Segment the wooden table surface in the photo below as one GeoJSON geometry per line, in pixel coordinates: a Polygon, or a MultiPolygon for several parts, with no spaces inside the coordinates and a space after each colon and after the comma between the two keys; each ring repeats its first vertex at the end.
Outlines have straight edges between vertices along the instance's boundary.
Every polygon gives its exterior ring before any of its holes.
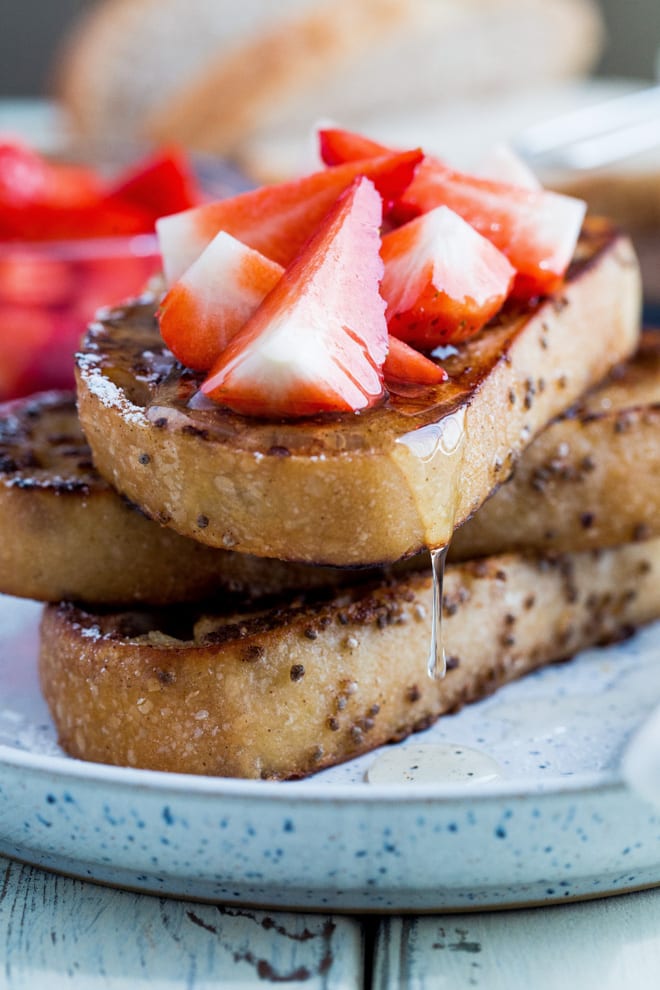
{"type": "Polygon", "coordinates": [[[429,988],[504,990],[611,990],[627,986],[642,990],[660,987],[660,889],[583,903],[503,912],[450,915],[368,918],[280,913],[194,903],[137,894],[82,882],[0,858],[0,990],[59,990],[71,987],[116,990],[148,985],[151,990],[163,988],[254,988],[274,984],[327,990],[429,988]]]}

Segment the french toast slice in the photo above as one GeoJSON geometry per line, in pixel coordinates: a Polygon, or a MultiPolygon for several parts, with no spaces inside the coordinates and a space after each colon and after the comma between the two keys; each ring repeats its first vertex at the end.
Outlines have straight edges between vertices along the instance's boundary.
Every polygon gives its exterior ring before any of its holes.
{"type": "Polygon", "coordinates": [[[517,465],[514,474],[454,536],[450,552],[459,560],[505,552],[540,550],[568,551],[609,546],[660,536],[660,331],[645,331],[634,359],[617,367],[603,384],[591,391],[567,413],[548,426],[527,449],[517,465]]]}
{"type": "Polygon", "coordinates": [[[94,614],[69,604],[46,607],[41,628],[40,679],[63,748],[75,758],[168,771],[252,778],[288,778],[306,775],[426,727],[441,715],[493,692],[497,687],[551,661],[567,658],[585,647],[618,638],[660,614],[660,539],[610,549],[542,558],[503,556],[447,567],[444,601],[444,636],[449,668],[444,680],[429,680],[424,669],[431,621],[432,582],[429,572],[315,599],[235,614],[198,609],[94,614]]]}
{"type": "Polygon", "coordinates": [[[158,605],[201,599],[219,590],[258,597],[290,588],[314,587],[350,579],[350,575],[334,569],[271,561],[215,550],[150,521],[137,507],[117,495],[95,470],[77,416],[73,392],[49,392],[4,404],[0,409],[0,589],[3,593],[46,601],[74,600],[90,603],[129,605],[134,601],[158,605]]]}
{"type": "Polygon", "coordinates": [[[385,563],[449,542],[455,527],[475,512],[494,488],[508,476],[520,452],[545,425],[635,349],[639,331],[639,270],[629,241],[604,220],[588,221],[561,292],[530,307],[511,309],[446,360],[450,381],[415,396],[391,395],[385,404],[358,414],[314,417],[294,423],[247,418],[199,399],[200,376],[181,368],[162,344],[154,314],[156,300],[147,298],[109,312],[90,327],[77,361],[79,415],[99,472],[119,491],[165,525],[209,545],[267,557],[346,566],[385,563]]]}
{"type": "MultiPolygon", "coordinates": [[[[93,468],[70,393],[50,393],[0,406],[0,527],[4,535],[0,550],[0,591],[47,601],[71,600],[129,606],[136,601],[155,605],[196,600],[223,590],[258,598],[269,594],[371,580],[381,572],[290,563],[206,547],[152,522],[113,491],[93,468]]],[[[660,536],[660,336],[659,332],[645,331],[637,354],[538,436],[522,454],[514,475],[453,537],[450,559],[468,559],[502,552],[540,550],[566,551],[608,546],[660,536]]],[[[391,566],[391,574],[428,567],[428,557],[422,554],[391,566]]]]}

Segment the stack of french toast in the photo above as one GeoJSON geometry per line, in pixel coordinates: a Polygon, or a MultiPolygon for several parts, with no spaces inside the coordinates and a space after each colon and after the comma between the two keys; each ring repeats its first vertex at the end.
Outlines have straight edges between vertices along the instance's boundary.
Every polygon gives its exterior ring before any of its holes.
{"type": "Polygon", "coordinates": [[[640,332],[640,279],[628,238],[605,220],[586,218],[579,204],[529,185],[461,176],[420,152],[390,153],[344,132],[326,132],[323,171],[160,220],[166,287],[98,315],[77,355],[77,397],[52,392],[11,403],[2,412],[0,514],[2,591],[48,602],[41,626],[40,678],[64,750],[80,759],[170,771],[274,779],[302,777],[403,737],[537,667],[618,638],[660,615],[660,444],[660,335],[640,332]],[[503,291],[478,291],[495,272],[505,281],[503,291]],[[249,304],[233,291],[249,282],[249,304]]]}

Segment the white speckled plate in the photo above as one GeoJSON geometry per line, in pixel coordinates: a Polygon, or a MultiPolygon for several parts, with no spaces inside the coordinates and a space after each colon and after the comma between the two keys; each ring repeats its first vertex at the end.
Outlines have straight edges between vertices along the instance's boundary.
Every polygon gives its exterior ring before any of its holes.
{"type": "Polygon", "coordinates": [[[660,883],[660,814],[624,788],[619,773],[620,756],[631,734],[660,699],[660,625],[651,626],[624,644],[585,653],[572,662],[548,668],[406,741],[301,782],[281,783],[190,777],[80,763],[61,754],[36,680],[38,605],[0,596],[0,852],[47,868],[126,887],[215,901],[307,909],[425,911],[511,905],[597,895],[660,883]]]}

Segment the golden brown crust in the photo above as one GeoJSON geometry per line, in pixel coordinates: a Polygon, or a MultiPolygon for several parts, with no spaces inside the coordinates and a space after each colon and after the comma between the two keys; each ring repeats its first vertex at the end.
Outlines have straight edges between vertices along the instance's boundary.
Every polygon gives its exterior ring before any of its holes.
{"type": "Polygon", "coordinates": [[[563,551],[605,547],[660,536],[660,332],[646,332],[638,354],[628,363],[617,368],[609,380],[578,403],[569,414],[552,423],[525,452],[516,467],[515,473],[453,537],[451,552],[454,559],[464,559],[504,552],[563,551]]]}
{"type": "Polygon", "coordinates": [[[81,432],[72,393],[51,392],[6,404],[0,411],[0,590],[4,593],[46,601],[73,600],[107,604],[141,602],[164,604],[200,599],[220,590],[257,597],[290,588],[314,587],[350,579],[350,574],[269,560],[266,567],[260,559],[211,549],[148,520],[137,508],[118,496],[93,468],[91,454],[81,432]]]}
{"type": "Polygon", "coordinates": [[[603,221],[591,221],[580,243],[579,255],[560,294],[523,313],[506,317],[464,345],[447,363],[451,381],[423,397],[418,406],[396,399],[361,416],[311,419],[293,424],[248,420],[221,408],[193,408],[190,404],[200,381],[190,372],[181,373],[160,340],[150,303],[113,313],[89,330],[78,365],[79,413],[99,471],[127,497],[173,529],[209,544],[267,557],[343,565],[381,563],[448,542],[455,526],[477,510],[492,489],[509,475],[512,463],[543,426],[635,349],[639,330],[639,274],[630,243],[603,221]]]}
{"type": "MultiPolygon", "coordinates": [[[[256,598],[295,589],[332,586],[374,579],[374,572],[294,564],[204,547],[152,522],[116,494],[92,468],[70,393],[51,393],[6,405],[0,412],[0,527],[4,535],[0,548],[0,591],[47,601],[66,599],[118,605],[141,601],[156,605],[194,600],[223,590],[256,598]]],[[[539,436],[522,455],[514,476],[454,535],[450,559],[462,560],[504,552],[543,550],[564,551],[597,548],[660,536],[660,449],[656,441],[660,424],[660,332],[645,332],[638,354],[539,436]]],[[[398,563],[392,573],[427,567],[425,556],[398,563]]]]}
{"type": "Polygon", "coordinates": [[[430,626],[431,584],[428,574],[340,594],[335,599],[234,616],[190,612],[163,617],[142,613],[96,616],[67,605],[47,607],[41,628],[40,680],[64,749],[76,758],[172,771],[246,777],[296,777],[353,757],[426,726],[443,713],[487,695],[500,685],[550,661],[566,658],[582,648],[615,638],[660,615],[660,540],[603,551],[541,559],[506,556],[448,568],[444,601],[445,638],[449,669],[445,680],[429,681],[425,668],[430,626]]]}

